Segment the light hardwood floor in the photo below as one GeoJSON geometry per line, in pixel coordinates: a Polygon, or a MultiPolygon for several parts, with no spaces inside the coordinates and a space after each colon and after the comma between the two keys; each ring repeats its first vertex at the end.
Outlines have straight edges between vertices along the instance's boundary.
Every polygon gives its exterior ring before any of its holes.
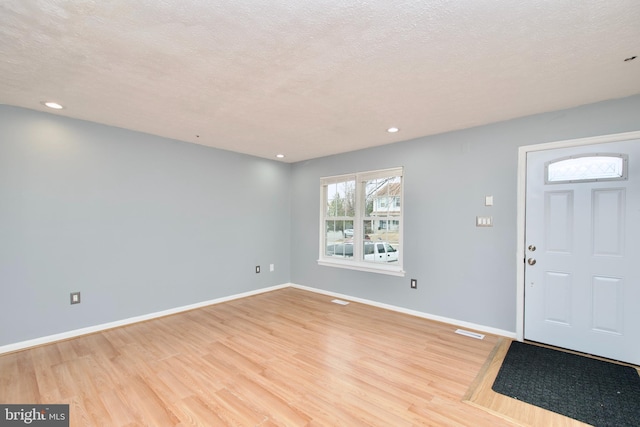
{"type": "Polygon", "coordinates": [[[0,356],[0,403],[70,403],[70,426],[188,426],[380,426],[391,427],[415,425],[446,426],[512,426],[516,424],[461,401],[500,339],[490,335],[480,340],[454,334],[456,327],[357,303],[342,306],[332,303],[330,297],[293,288],[292,287],[14,353],[0,356]]]}
{"type": "Polygon", "coordinates": [[[508,351],[511,341],[507,339],[500,339],[492,354],[487,360],[480,373],[465,396],[464,401],[519,424],[560,427],[587,427],[590,425],[509,397],[495,392],[491,388],[497,376],[503,361],[508,351]]]}

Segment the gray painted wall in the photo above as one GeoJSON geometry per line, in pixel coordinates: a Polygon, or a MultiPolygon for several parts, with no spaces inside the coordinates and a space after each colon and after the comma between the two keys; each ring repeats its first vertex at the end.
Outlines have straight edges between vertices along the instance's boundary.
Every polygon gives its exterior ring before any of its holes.
{"type": "Polygon", "coordinates": [[[514,332],[516,328],[516,231],[517,159],[519,146],[599,135],[640,130],[640,95],[556,112],[547,113],[365,150],[298,163],[292,168],[292,243],[291,276],[292,282],[431,314],[514,332]],[[404,278],[318,266],[319,177],[404,165],[405,182],[404,217],[404,264],[407,274],[404,278]],[[474,221],[477,215],[494,216],[494,228],[477,228],[474,221]],[[484,207],[484,195],[494,195],[494,207],[484,207]],[[412,290],[409,286],[409,278],[418,279],[418,289],[412,290]]]}
{"type": "Polygon", "coordinates": [[[0,105],[0,346],[290,282],[509,331],[515,331],[516,174],[518,146],[640,129],[640,95],[631,97],[479,127],[290,165],[24,109],[0,105]],[[396,166],[405,166],[405,278],[318,266],[319,177],[396,166]],[[475,228],[475,215],[492,215],[494,228],[475,228]],[[82,291],[82,304],[70,306],[69,292],[82,291]],[[484,195],[494,195],[494,207],[484,207],[484,195]],[[418,290],[409,289],[409,278],[418,278],[418,290]],[[276,272],[268,273],[268,263],[276,264],[276,272]],[[264,267],[260,275],[254,273],[255,264],[264,267]]]}
{"type": "Polygon", "coordinates": [[[118,320],[290,282],[290,165],[120,129],[7,106],[0,106],[0,346],[118,320]],[[82,291],[82,303],[70,306],[69,293],[73,291],[82,291]],[[254,265],[263,266],[262,274],[255,274],[254,265]],[[275,272],[269,273],[268,263],[275,263],[275,272]]]}

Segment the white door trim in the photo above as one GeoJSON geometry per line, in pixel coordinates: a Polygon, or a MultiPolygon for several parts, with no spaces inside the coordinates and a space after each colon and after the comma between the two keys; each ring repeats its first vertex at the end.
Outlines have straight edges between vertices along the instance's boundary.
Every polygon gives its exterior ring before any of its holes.
{"type": "Polygon", "coordinates": [[[526,166],[527,154],[531,152],[554,149],[574,147],[636,139],[640,139],[640,131],[630,132],[567,140],[519,147],[518,158],[517,197],[517,247],[516,254],[517,276],[517,292],[516,296],[517,300],[516,319],[516,337],[518,341],[523,341],[524,337],[524,309],[525,267],[524,263],[525,255],[525,211],[526,189],[526,166]]]}

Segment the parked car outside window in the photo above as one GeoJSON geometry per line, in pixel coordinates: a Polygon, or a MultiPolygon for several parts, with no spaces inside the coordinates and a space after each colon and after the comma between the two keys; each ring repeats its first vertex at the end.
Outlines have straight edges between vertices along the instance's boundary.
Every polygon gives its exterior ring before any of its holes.
{"type": "MultiPolygon", "coordinates": [[[[364,260],[372,262],[394,262],[398,261],[398,250],[396,249],[387,242],[381,241],[364,241],[364,260]]],[[[332,244],[327,246],[326,255],[329,256],[352,258],[354,253],[352,241],[343,243],[332,244]]]]}

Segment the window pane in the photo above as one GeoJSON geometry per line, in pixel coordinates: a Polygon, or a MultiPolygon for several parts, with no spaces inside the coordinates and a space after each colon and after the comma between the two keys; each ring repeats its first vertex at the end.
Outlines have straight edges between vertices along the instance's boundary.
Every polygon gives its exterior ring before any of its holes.
{"type": "Polygon", "coordinates": [[[365,180],[365,199],[365,220],[363,224],[365,232],[364,241],[365,252],[363,256],[365,261],[374,262],[392,262],[398,260],[398,251],[400,240],[399,232],[400,228],[401,204],[401,176],[395,176],[365,180]],[[367,239],[371,243],[368,250],[367,239]],[[367,254],[367,250],[373,252],[367,254]]]}
{"type": "Polygon", "coordinates": [[[621,155],[585,155],[587,156],[569,158],[551,162],[546,165],[546,182],[551,183],[604,180],[626,179],[626,157],[621,155]]]}
{"type": "Polygon", "coordinates": [[[343,226],[342,230],[345,241],[348,241],[353,239],[354,233],[354,224],[352,220],[342,221],[343,226]]]}
{"type": "Polygon", "coordinates": [[[336,243],[327,246],[326,255],[331,256],[337,257],[348,258],[353,257],[353,243],[336,243]]]}
{"type": "Polygon", "coordinates": [[[366,240],[370,240],[371,237],[370,237],[373,233],[373,221],[371,220],[367,220],[363,221],[363,230],[364,234],[363,239],[366,240]]]}
{"type": "Polygon", "coordinates": [[[400,215],[400,210],[401,204],[400,200],[401,196],[401,176],[392,177],[369,180],[365,182],[366,193],[365,200],[366,209],[365,210],[365,216],[377,216],[400,215]]]}
{"type": "Polygon", "coordinates": [[[374,245],[372,242],[368,242],[366,240],[363,244],[364,248],[363,252],[365,256],[365,259],[368,258],[368,255],[373,255],[374,253],[374,245]]]}
{"type": "Polygon", "coordinates": [[[352,246],[345,249],[344,244],[352,244],[353,240],[353,220],[326,220],[326,228],[325,243],[326,241],[325,255],[344,255],[350,252],[350,256],[353,256],[352,246]]]}
{"type": "Polygon", "coordinates": [[[348,216],[353,217],[355,214],[355,181],[346,181],[342,182],[332,183],[327,185],[326,200],[325,199],[327,216],[334,217],[343,217],[348,216]]]}
{"type": "Polygon", "coordinates": [[[325,229],[326,227],[325,236],[326,247],[325,254],[328,255],[332,255],[335,250],[335,245],[342,241],[342,233],[336,230],[337,228],[336,221],[331,220],[327,220],[325,223],[325,229]]]}

